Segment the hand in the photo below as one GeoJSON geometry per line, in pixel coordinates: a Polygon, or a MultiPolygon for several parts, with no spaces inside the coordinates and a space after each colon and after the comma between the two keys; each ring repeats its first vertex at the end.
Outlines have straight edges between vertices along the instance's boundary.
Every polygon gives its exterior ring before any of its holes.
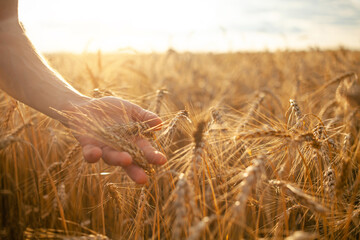
{"type": "MultiPolygon", "coordinates": [[[[84,157],[88,163],[96,163],[101,157],[108,165],[120,166],[124,169],[130,178],[137,183],[142,184],[146,183],[148,181],[148,177],[142,168],[133,163],[132,158],[128,152],[118,151],[96,139],[95,138],[84,134],[84,131],[78,131],[77,125],[86,126],[86,121],[90,122],[94,119],[101,127],[105,127],[109,125],[109,118],[113,123],[124,124],[131,122],[144,122],[150,127],[158,130],[161,126],[162,122],[156,114],[143,109],[137,105],[122,99],[114,97],[102,97],[104,98],[94,99],[72,106],[71,109],[80,109],[82,113],[81,115],[81,119],[78,118],[76,124],[66,124],[74,130],[75,136],[81,145],[84,157]]],[[[165,163],[166,159],[164,155],[152,147],[149,141],[140,137],[129,136],[128,141],[132,141],[142,150],[147,161],[151,164],[161,165],[165,163]]]]}

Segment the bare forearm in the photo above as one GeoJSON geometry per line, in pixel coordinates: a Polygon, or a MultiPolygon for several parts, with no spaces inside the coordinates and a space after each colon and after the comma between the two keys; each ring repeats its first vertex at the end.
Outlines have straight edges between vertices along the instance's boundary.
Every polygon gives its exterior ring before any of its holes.
{"type": "Polygon", "coordinates": [[[68,108],[70,105],[87,100],[87,97],[82,95],[74,89],[57,73],[50,68],[40,55],[36,52],[31,43],[15,18],[4,21],[0,21],[0,88],[13,97],[26,104],[55,119],[61,120],[59,114],[52,109],[61,110],[68,108]]]}
{"type": "Polygon", "coordinates": [[[18,0],[0,0],[0,21],[7,19],[7,18],[16,17],[18,16],[18,0]]]}

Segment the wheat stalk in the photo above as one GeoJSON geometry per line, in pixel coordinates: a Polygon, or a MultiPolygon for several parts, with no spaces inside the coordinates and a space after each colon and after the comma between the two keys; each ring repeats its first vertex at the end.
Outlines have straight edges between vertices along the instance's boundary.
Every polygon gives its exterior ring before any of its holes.
{"type": "Polygon", "coordinates": [[[324,180],[323,186],[324,184],[324,189],[325,193],[329,196],[329,199],[331,199],[334,197],[335,191],[335,187],[336,183],[335,178],[335,171],[329,166],[327,170],[324,173],[324,180]]]}
{"type": "Polygon", "coordinates": [[[252,189],[256,186],[257,182],[261,179],[261,176],[264,170],[264,156],[262,156],[253,161],[253,165],[250,166],[245,169],[242,175],[243,179],[239,186],[237,190],[239,192],[235,198],[235,202],[233,208],[233,213],[235,217],[243,217],[245,213],[245,209],[247,201],[251,193],[252,189]]]}
{"type": "Polygon", "coordinates": [[[346,134],[344,137],[342,152],[342,162],[341,171],[336,181],[336,192],[337,196],[340,196],[344,190],[347,181],[348,175],[350,168],[350,144],[351,136],[350,134],[346,134]]]}
{"type": "Polygon", "coordinates": [[[256,112],[258,109],[260,105],[263,101],[265,97],[265,94],[262,92],[260,92],[254,102],[252,103],[248,112],[243,123],[238,127],[237,132],[240,132],[249,125],[249,122],[253,119],[254,119],[256,112]]]}
{"type": "Polygon", "coordinates": [[[290,101],[290,105],[292,110],[292,113],[294,113],[296,118],[296,121],[294,125],[295,128],[300,128],[302,124],[302,122],[303,116],[299,106],[298,105],[296,101],[297,100],[292,99],[288,100],[290,101]]]}
{"type": "Polygon", "coordinates": [[[196,205],[194,201],[194,192],[191,186],[182,172],[180,175],[174,191],[174,203],[173,205],[175,209],[175,219],[172,226],[173,226],[172,235],[173,239],[183,239],[184,233],[188,231],[187,224],[188,226],[187,217],[192,212],[196,212],[196,205]]]}
{"type": "Polygon", "coordinates": [[[190,228],[189,237],[188,236],[187,240],[196,240],[200,238],[202,233],[207,226],[214,220],[216,219],[216,216],[212,216],[208,217],[205,217],[195,225],[190,228]]]}
{"type": "Polygon", "coordinates": [[[105,186],[105,188],[108,192],[110,196],[110,197],[113,201],[114,204],[119,211],[121,211],[123,208],[123,200],[120,194],[121,191],[120,190],[114,183],[107,183],[105,186]]]}
{"type": "MultiPolygon", "coordinates": [[[[61,181],[57,186],[57,193],[61,204],[63,209],[65,209],[67,208],[69,196],[68,195],[66,192],[66,189],[64,181],[61,181]]],[[[53,204],[55,209],[59,208],[58,207],[58,201],[54,198],[53,204]]]]}
{"type": "Polygon", "coordinates": [[[70,150],[66,156],[64,161],[63,162],[61,166],[62,169],[65,169],[70,165],[73,158],[75,154],[79,151],[81,147],[80,143],[76,143],[70,150]]]}
{"type": "Polygon", "coordinates": [[[286,194],[290,196],[300,204],[301,204],[316,213],[325,214],[329,212],[329,210],[316,201],[313,197],[309,195],[300,189],[292,185],[292,184],[277,180],[270,180],[269,183],[274,186],[277,186],[282,187],[286,194]]]}
{"type": "Polygon", "coordinates": [[[189,115],[188,111],[184,110],[180,110],[170,122],[168,126],[164,132],[159,136],[160,139],[164,139],[163,142],[163,144],[165,147],[170,145],[178,128],[179,123],[181,119],[186,119],[187,121],[191,123],[191,120],[189,119],[189,115]]]}
{"type": "Polygon", "coordinates": [[[160,114],[161,108],[161,104],[164,97],[167,92],[166,89],[159,89],[161,90],[157,90],[156,97],[155,109],[154,112],[158,115],[160,114]]]}
{"type": "MultiPolygon", "coordinates": [[[[145,156],[143,152],[138,146],[133,143],[131,139],[127,139],[127,138],[131,132],[132,134],[135,128],[135,131],[139,131],[143,128],[139,128],[140,125],[135,124],[135,125],[130,124],[131,128],[128,128],[127,125],[118,126],[103,128],[94,128],[92,133],[96,139],[98,139],[102,142],[118,151],[125,152],[129,153],[132,158],[133,163],[137,165],[143,169],[146,173],[150,174],[154,172],[154,170],[145,158],[145,156]],[[134,128],[132,127],[137,126],[134,128]]],[[[130,137],[135,135],[133,133],[130,137]]]]}
{"type": "Polygon", "coordinates": [[[194,183],[196,182],[198,171],[201,168],[202,164],[202,159],[204,152],[205,143],[203,137],[204,131],[206,126],[205,121],[200,121],[202,122],[199,122],[195,131],[193,134],[193,140],[195,144],[194,148],[193,149],[193,157],[189,167],[186,173],[186,174],[190,180],[194,183]]]}
{"type": "Polygon", "coordinates": [[[1,139],[0,140],[0,150],[4,149],[11,144],[20,140],[20,139],[13,136],[9,136],[5,137],[1,139]]]}

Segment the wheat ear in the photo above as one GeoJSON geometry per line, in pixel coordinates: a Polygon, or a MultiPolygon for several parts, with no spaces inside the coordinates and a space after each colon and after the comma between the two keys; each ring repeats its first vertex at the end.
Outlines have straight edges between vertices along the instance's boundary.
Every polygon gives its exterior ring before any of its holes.
{"type": "Polygon", "coordinates": [[[268,182],[272,185],[282,187],[286,194],[293,198],[295,200],[300,204],[308,208],[314,212],[316,213],[325,214],[329,212],[329,210],[318,202],[311,196],[306,193],[305,192],[289,183],[283,181],[275,180],[271,180],[268,182]]]}

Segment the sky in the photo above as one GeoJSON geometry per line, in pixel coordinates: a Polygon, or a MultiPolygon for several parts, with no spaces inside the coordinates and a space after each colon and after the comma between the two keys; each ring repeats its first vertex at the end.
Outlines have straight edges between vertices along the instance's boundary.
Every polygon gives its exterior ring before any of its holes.
{"type": "Polygon", "coordinates": [[[142,52],[161,52],[171,48],[180,51],[213,52],[251,51],[295,49],[300,50],[316,47],[325,49],[343,47],[360,50],[360,0],[217,0],[105,0],[19,0],[19,12],[20,18],[30,38],[36,47],[42,52],[57,52],[61,51],[82,53],[100,50],[107,52],[112,51],[122,51],[129,48],[142,52]]]}

